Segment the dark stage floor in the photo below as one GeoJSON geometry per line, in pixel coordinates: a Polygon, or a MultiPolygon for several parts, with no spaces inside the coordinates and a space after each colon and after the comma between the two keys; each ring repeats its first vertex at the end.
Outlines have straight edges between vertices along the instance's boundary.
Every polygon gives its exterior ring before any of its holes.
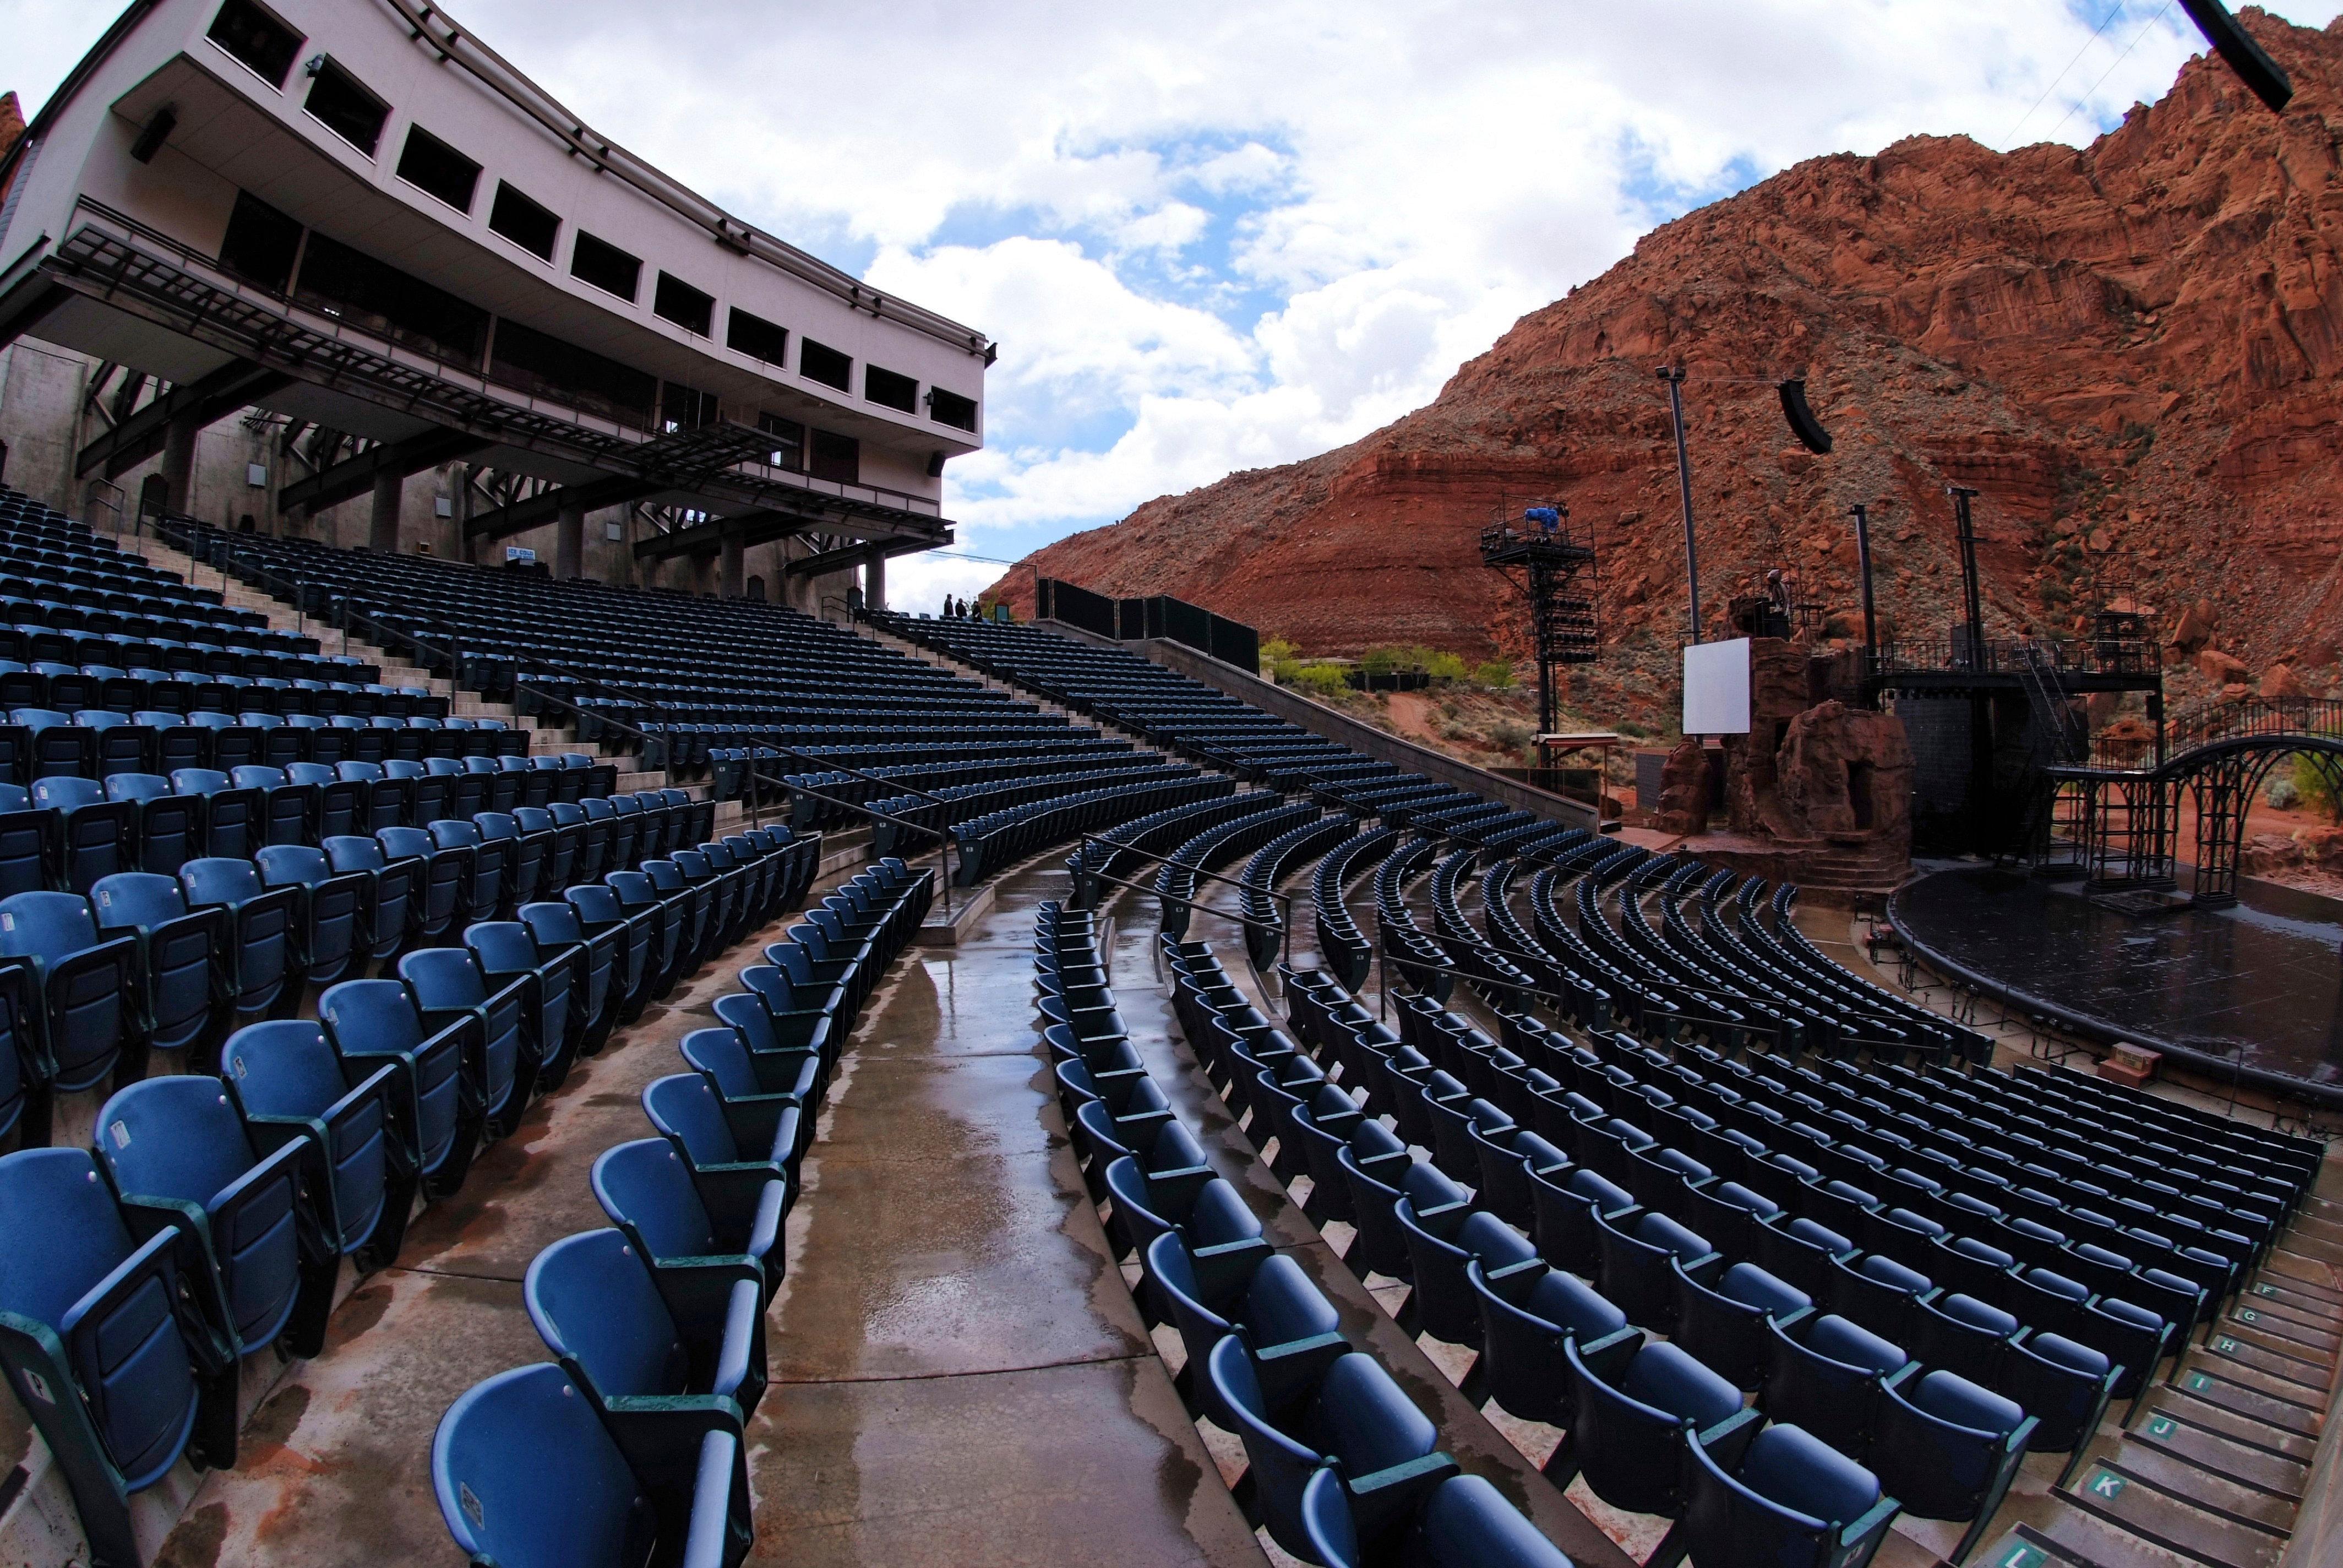
{"type": "Polygon", "coordinates": [[[1890,914],[1914,944],[2014,995],[2023,1006],[2066,1019],[2087,1035],[2126,1039],[2224,1070],[2241,1060],[2247,1080],[2288,1080],[2318,1089],[2321,1100],[2343,1100],[2343,902],[2247,879],[2239,907],[2134,917],[2092,903],[2073,881],[2051,882],[1988,867],[1961,866],[1929,874],[1894,897],[1890,914]]]}

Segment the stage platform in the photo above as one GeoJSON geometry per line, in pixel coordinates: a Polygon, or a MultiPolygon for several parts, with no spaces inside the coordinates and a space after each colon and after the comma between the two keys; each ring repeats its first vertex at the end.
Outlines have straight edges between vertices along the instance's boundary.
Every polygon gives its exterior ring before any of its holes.
{"type": "Polygon", "coordinates": [[[1928,965],[2088,1040],[2137,1042],[2219,1081],[2231,1078],[2322,1107],[2343,1110],[2343,902],[2246,878],[2237,907],[2134,915],[2094,900],[2077,880],[2054,881],[1993,867],[1963,864],[1937,868],[1894,894],[1889,917],[1916,954],[1928,965]]]}

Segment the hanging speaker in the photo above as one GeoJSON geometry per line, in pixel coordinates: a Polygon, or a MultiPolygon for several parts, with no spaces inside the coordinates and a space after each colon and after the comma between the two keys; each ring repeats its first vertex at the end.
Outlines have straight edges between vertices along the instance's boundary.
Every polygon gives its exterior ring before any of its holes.
{"type": "Polygon", "coordinates": [[[2237,22],[2218,0],[2180,0],[2183,6],[2204,36],[2243,83],[2273,111],[2283,111],[2293,93],[2289,77],[2237,22]]]}
{"type": "Polygon", "coordinates": [[[1829,432],[1819,423],[1807,404],[1803,378],[1790,378],[1779,383],[1779,392],[1784,413],[1791,430],[1806,448],[1816,454],[1827,454],[1832,450],[1833,441],[1829,432]]]}

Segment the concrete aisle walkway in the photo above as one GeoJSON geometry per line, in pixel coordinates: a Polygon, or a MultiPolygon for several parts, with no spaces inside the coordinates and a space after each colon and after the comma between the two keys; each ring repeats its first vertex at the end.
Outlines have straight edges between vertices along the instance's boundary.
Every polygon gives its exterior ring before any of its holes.
{"type": "Polygon", "coordinates": [[[1064,1135],[1033,1023],[1031,946],[1035,905],[1063,891],[1068,879],[1053,855],[1001,882],[996,904],[960,947],[907,953],[870,1004],[843,1060],[819,1141],[802,1164],[803,1195],[791,1218],[789,1279],[769,1321],[772,1384],[749,1433],[758,1538],[751,1562],[813,1568],[844,1565],[1262,1564],[1264,1556],[1222,1484],[1131,1304],[1064,1135]]]}

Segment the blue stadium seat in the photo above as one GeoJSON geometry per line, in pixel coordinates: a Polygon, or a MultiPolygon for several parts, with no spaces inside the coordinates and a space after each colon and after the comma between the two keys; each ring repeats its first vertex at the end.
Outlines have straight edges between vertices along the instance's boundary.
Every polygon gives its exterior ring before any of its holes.
{"type": "Polygon", "coordinates": [[[726,1431],[696,1431],[679,1422],[661,1433],[659,1450],[630,1460],[558,1365],[540,1363],[498,1374],[469,1389],[450,1406],[433,1440],[432,1476],[442,1515],[457,1545],[475,1562],[507,1568],[635,1568],[651,1559],[655,1544],[679,1568],[736,1568],[752,1539],[747,1498],[737,1479],[742,1463],[738,1439],[726,1431]],[[670,1493],[663,1476],[689,1476],[688,1489],[670,1493]]]}
{"type": "Polygon", "coordinates": [[[95,1556],[109,1564],[144,1562],[130,1520],[128,1495],[162,1482],[193,1439],[200,1457],[216,1466],[234,1462],[235,1362],[215,1331],[195,1313],[180,1316],[183,1238],[174,1228],[135,1240],[88,1151],[43,1148],[0,1156],[0,1362],[65,1477],[95,1556]]]}
{"type": "Polygon", "coordinates": [[[464,944],[478,969],[488,991],[498,992],[514,984],[521,985],[528,1010],[528,1034],[538,1042],[539,1056],[536,1079],[537,1091],[550,1092],[565,1080],[583,1041],[587,1021],[585,1000],[578,985],[582,953],[575,949],[558,949],[543,960],[528,928],[518,921],[478,922],[466,928],[464,944]]]}
{"type": "Polygon", "coordinates": [[[468,1018],[453,1027],[428,1033],[411,996],[398,980],[346,980],[325,990],[318,1001],[319,1020],[349,1075],[369,1074],[379,1065],[395,1066],[400,1072],[394,1122],[404,1154],[429,1192],[440,1196],[459,1187],[477,1149],[484,1095],[477,1071],[476,1024],[468,1018]]]}
{"type": "Polygon", "coordinates": [[[1199,1374],[1222,1337],[1236,1336],[1251,1362],[1267,1409],[1279,1410],[1321,1380],[1328,1367],[1351,1348],[1340,1331],[1340,1315],[1289,1255],[1248,1253],[1255,1265],[1247,1275],[1230,1270],[1199,1271],[1185,1236],[1167,1231],[1151,1241],[1144,1254],[1146,1273],[1186,1350],[1189,1362],[1180,1379],[1184,1390],[1224,1429],[1238,1430],[1237,1417],[1218,1406],[1211,1380],[1199,1374]]]}
{"type": "Polygon", "coordinates": [[[35,808],[30,790],[16,783],[0,783],[0,898],[49,888],[50,841],[54,825],[51,812],[35,808]]]}
{"type": "MultiPolygon", "coordinates": [[[[769,1182],[782,1183],[784,1220],[796,1197],[796,1163],[810,1130],[801,1111],[783,1110],[768,1138],[756,1144],[742,1143],[739,1133],[758,1131],[758,1116],[746,1112],[737,1119],[713,1087],[698,1072],[663,1076],[644,1088],[640,1101],[652,1127],[684,1161],[706,1212],[719,1232],[744,1233],[752,1227],[769,1182]]],[[[784,1259],[776,1248],[767,1260],[777,1271],[784,1259]]]]}
{"type": "Polygon", "coordinates": [[[265,794],[258,789],[235,787],[228,774],[212,768],[176,769],[170,775],[174,793],[200,801],[199,856],[248,859],[265,841],[265,794]]]}
{"type": "Polygon", "coordinates": [[[355,835],[326,839],[322,847],[334,875],[360,875],[367,879],[368,891],[363,901],[366,918],[361,951],[366,960],[378,965],[387,963],[411,942],[421,910],[422,863],[410,859],[393,860],[384,854],[380,842],[372,835],[355,835]]]}
{"type": "Polygon", "coordinates": [[[441,850],[428,831],[419,828],[396,827],[378,829],[374,835],[387,861],[412,863],[418,869],[409,930],[414,944],[427,947],[443,941],[461,922],[473,857],[465,849],[441,850]]]}
{"type": "Polygon", "coordinates": [[[614,956],[612,985],[618,1021],[629,1021],[639,1016],[649,1000],[658,975],[653,949],[661,919],[656,908],[630,917],[613,890],[603,883],[591,883],[570,887],[562,896],[589,939],[612,942],[614,956]]]}
{"type": "Polygon", "coordinates": [[[58,1092],[76,1092],[104,1082],[136,1040],[136,943],[129,938],[101,938],[89,904],[77,894],[25,891],[0,900],[0,958],[22,960],[28,968],[37,1011],[33,1016],[52,1088],[58,1092]]]}
{"type": "MultiPolygon", "coordinates": [[[[248,1355],[272,1343],[292,1318],[305,1292],[304,1248],[315,1233],[301,1181],[302,1148],[290,1142],[258,1154],[220,1079],[182,1074],[146,1080],[115,1093],[99,1111],[96,1142],[100,1159],[126,1214],[141,1229],[176,1229],[186,1236],[191,1277],[237,1355],[248,1355]]],[[[320,1347],[333,1282],[329,1269],[308,1288],[307,1333],[289,1342],[298,1354],[314,1355],[320,1347]]]]}
{"type": "Polygon", "coordinates": [[[133,836],[138,869],[175,878],[181,865],[203,853],[201,798],[174,794],[169,778],[151,773],[116,773],[105,780],[108,798],[130,805],[134,813],[133,836]]]}
{"type": "Polygon", "coordinates": [[[1752,1422],[1715,1437],[1695,1436],[1690,1443],[1689,1490],[1684,1514],[1648,1561],[1658,1568],[1674,1568],[1689,1556],[1695,1563],[1763,1563],[1786,1568],[1863,1568],[1875,1554],[1901,1507],[1870,1472],[1793,1423],[1760,1426],[1752,1422]]]}
{"type": "Polygon", "coordinates": [[[290,888],[269,889],[262,882],[257,866],[252,859],[213,857],[190,860],[179,869],[180,887],[190,909],[216,908],[224,913],[227,925],[224,950],[230,1003],[239,1022],[291,1015],[300,1005],[305,980],[300,969],[296,927],[300,890],[290,888]]]}
{"type": "Polygon", "coordinates": [[[1361,1568],[1369,1562],[1399,1563],[1404,1568],[1571,1568],[1571,1560],[1549,1542],[1490,1483],[1476,1475],[1453,1475],[1443,1481],[1423,1498],[1414,1517],[1383,1521],[1383,1535],[1363,1543],[1341,1473],[1330,1465],[1313,1473],[1303,1489],[1302,1509],[1307,1559],[1329,1568],[1361,1568]]]}
{"type": "Polygon", "coordinates": [[[347,977],[366,960],[365,942],[375,881],[362,870],[337,873],[326,850],[307,845],[277,844],[262,847],[255,858],[261,880],[266,888],[297,891],[293,923],[295,962],[307,983],[326,987],[347,977]]]}
{"type": "Polygon", "coordinates": [[[492,991],[473,954],[465,947],[421,949],[398,960],[397,971],[422,1018],[425,1030],[435,1033],[468,1025],[470,1075],[481,1091],[480,1113],[488,1138],[509,1136],[526,1110],[542,1059],[542,1044],[535,1033],[526,981],[515,979],[492,991]]]}
{"type": "Polygon", "coordinates": [[[231,926],[224,910],[209,908],[190,910],[176,878],[147,872],[125,872],[102,879],[92,890],[90,903],[100,931],[134,940],[138,950],[137,1022],[147,1049],[175,1053],[181,1064],[200,1067],[226,1023],[232,999],[222,982],[231,926]]]}
{"type": "Polygon", "coordinates": [[[1214,1346],[1205,1363],[1215,1405],[1231,1412],[1246,1452],[1253,1494],[1272,1539],[1287,1552],[1306,1554],[1312,1550],[1302,1518],[1302,1492],[1313,1474],[1332,1464],[1342,1476],[1358,1531],[1372,1540],[1388,1524],[1412,1516],[1434,1487],[1458,1472],[1453,1460],[1437,1451],[1438,1432],[1373,1358],[1353,1352],[1332,1361],[1316,1381],[1273,1410],[1257,1380],[1242,1340],[1232,1334],[1214,1346]]]}
{"type": "Polygon", "coordinates": [[[70,776],[42,778],[32,786],[33,805],[55,814],[50,842],[54,855],[50,879],[63,890],[86,895],[97,880],[132,868],[134,810],[128,804],[110,799],[97,779],[70,776]]]}
{"type": "Polygon", "coordinates": [[[1852,1458],[1862,1460],[1868,1454],[1881,1392],[1886,1382],[1908,1377],[1916,1367],[1902,1348],[1838,1314],[1824,1314],[1767,1324],[1773,1343],[1761,1402],[1772,1419],[1798,1425],[1852,1458]]]}
{"type": "Polygon", "coordinates": [[[762,1300],[754,1282],[736,1281],[721,1312],[705,1320],[679,1322],[659,1293],[651,1275],[621,1231],[602,1229],[568,1236],[539,1251],[526,1271],[524,1297],[531,1320],[550,1352],[629,1452],[638,1445],[628,1439],[687,1421],[742,1434],[765,1390],[768,1377],[762,1300]]]}
{"type": "Polygon", "coordinates": [[[577,1050],[578,1055],[592,1055],[601,1048],[615,1022],[619,1000],[617,967],[618,937],[611,933],[589,937],[575,909],[567,902],[546,901],[524,905],[517,911],[518,921],[528,932],[541,963],[564,956],[573,964],[572,1012],[579,1017],[581,1032],[577,1050]]]}
{"type": "Polygon", "coordinates": [[[781,1181],[766,1181],[754,1208],[739,1223],[719,1229],[702,1202],[680,1154],[664,1139],[655,1138],[618,1144],[596,1159],[590,1180],[598,1202],[654,1271],[654,1280],[678,1321],[702,1321],[727,1307],[734,1282],[747,1279],[764,1291],[781,1268],[781,1222],[786,1190],[781,1181]]]}
{"type": "Polygon", "coordinates": [[[1631,1331],[1586,1346],[1571,1338],[1564,1345],[1576,1420],[1544,1473],[1560,1487],[1581,1473],[1595,1495],[1614,1507],[1675,1519],[1684,1503],[1684,1443],[1698,1434],[1720,1437],[1732,1422],[1758,1421],[1755,1411],[1744,1411],[1739,1390],[1674,1344],[1647,1342],[1641,1332],[1631,1331]]]}
{"type": "Polygon", "coordinates": [[[392,1064],[367,1069],[362,1061],[344,1062],[319,1025],[301,1020],[251,1024],[230,1037],[223,1048],[221,1075],[256,1145],[267,1151],[296,1142],[302,1147],[307,1187],[327,1240],[337,1254],[354,1257],[363,1273],[385,1266],[396,1258],[415,1193],[415,1173],[397,1139],[399,1070],[392,1064]]]}

